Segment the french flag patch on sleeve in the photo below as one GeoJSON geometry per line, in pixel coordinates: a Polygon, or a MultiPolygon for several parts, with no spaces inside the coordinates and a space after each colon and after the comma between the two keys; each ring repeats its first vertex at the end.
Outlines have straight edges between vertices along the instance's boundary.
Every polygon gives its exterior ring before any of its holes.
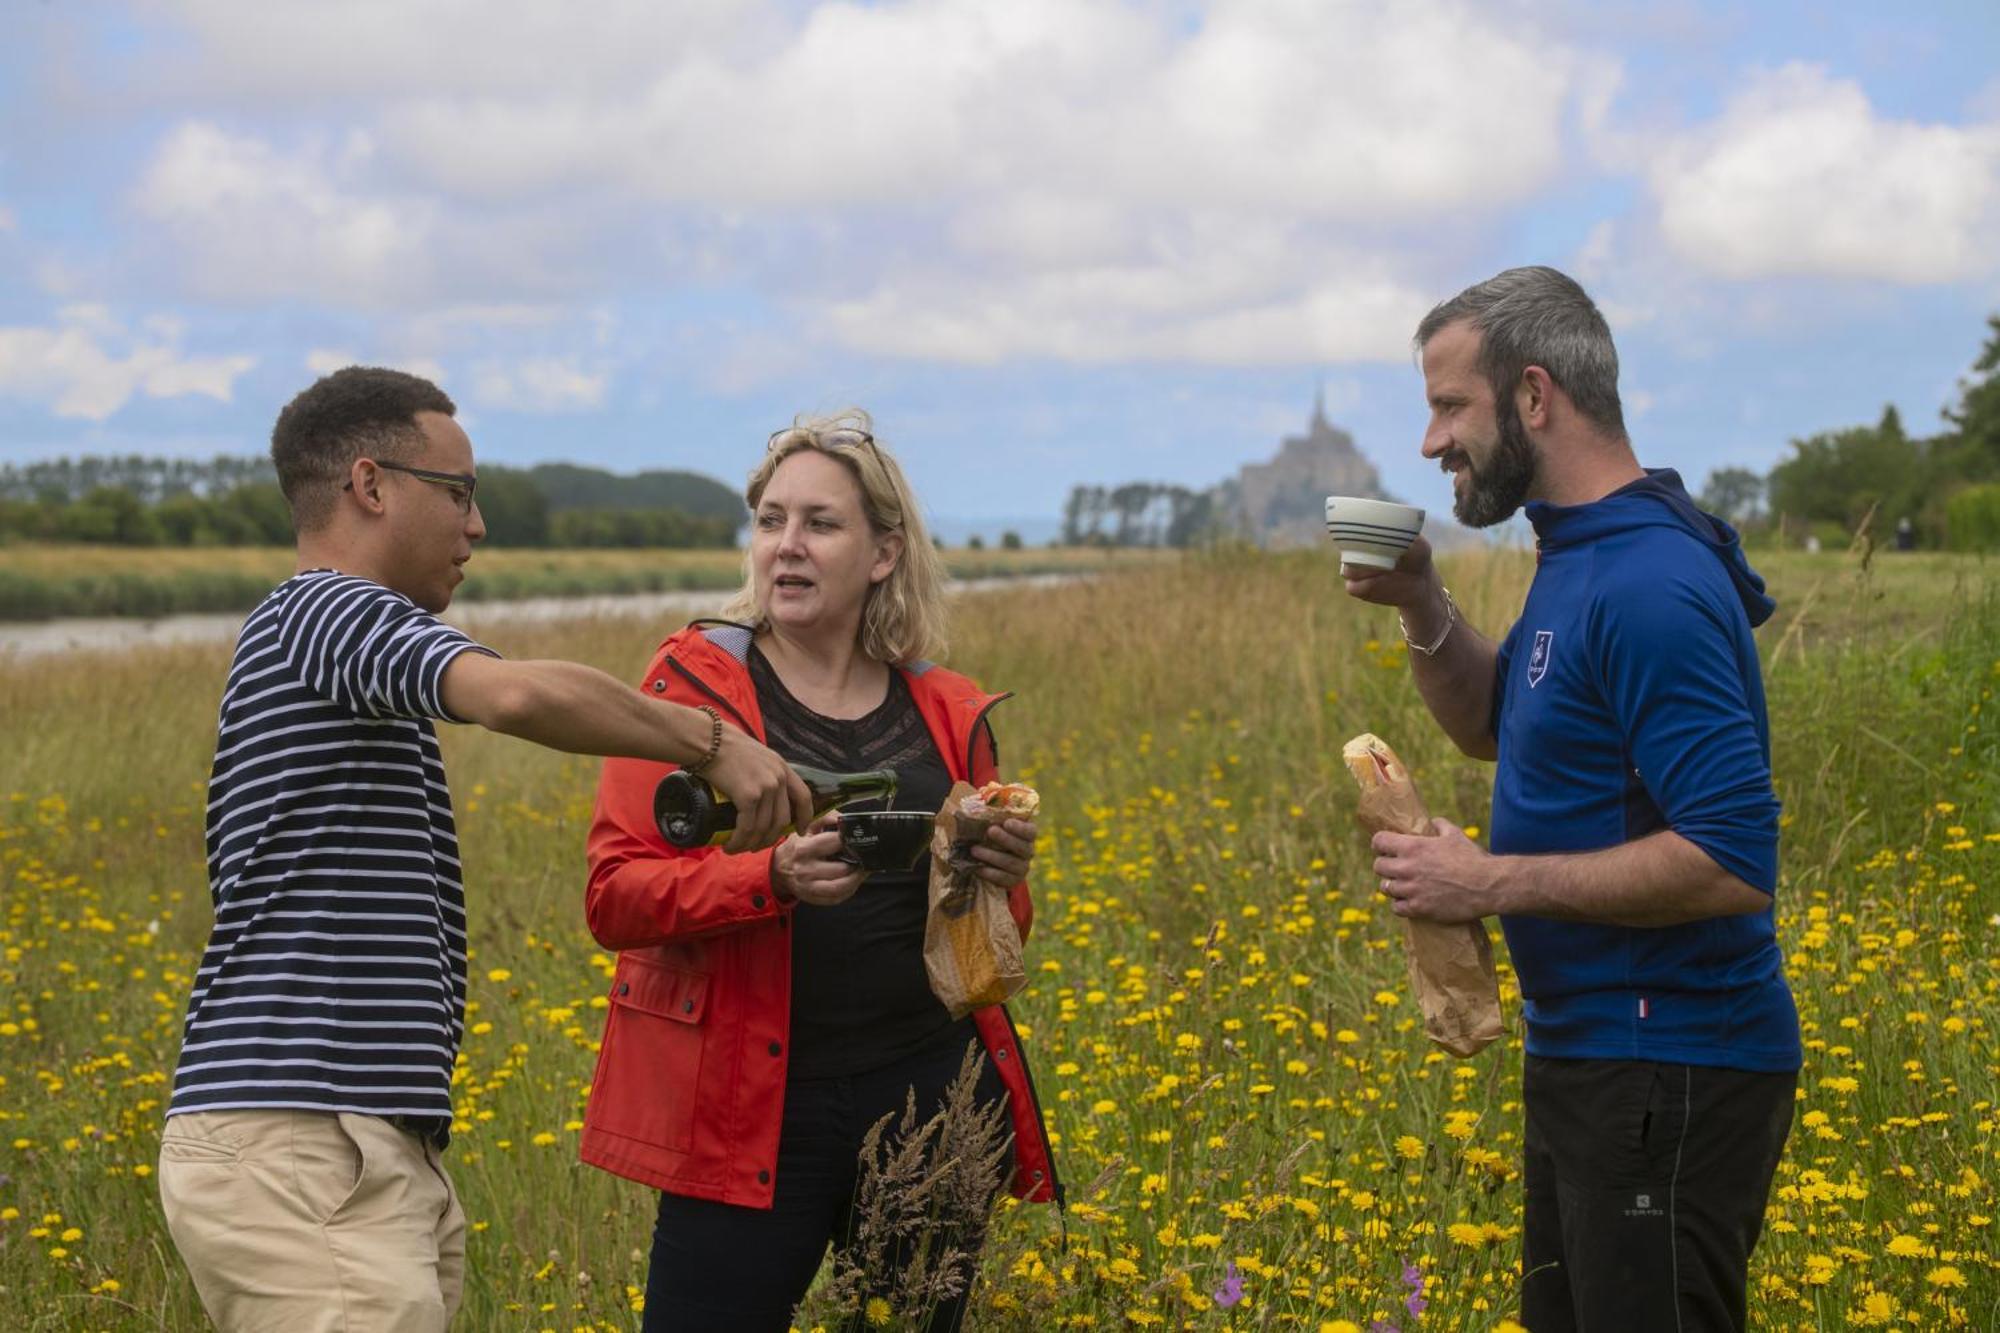
{"type": "Polygon", "coordinates": [[[1641,1020],[1647,1019],[1650,1014],[1650,1000],[1641,996],[1638,1001],[1638,1018],[1641,1020]]]}

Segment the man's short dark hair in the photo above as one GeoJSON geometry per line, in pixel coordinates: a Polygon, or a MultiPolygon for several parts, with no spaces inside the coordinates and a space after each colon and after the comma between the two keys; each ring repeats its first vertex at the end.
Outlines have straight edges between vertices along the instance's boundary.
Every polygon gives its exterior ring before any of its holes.
{"type": "Polygon", "coordinates": [[[365,456],[396,463],[408,460],[420,450],[422,437],[415,416],[426,411],[455,415],[455,403],[428,379],[388,368],[349,366],[323,377],[295,397],[278,415],[270,447],[281,489],[291,509],[295,531],[306,532],[322,526],[333,513],[335,498],[355,459],[365,456]]]}
{"type": "Polygon", "coordinates": [[[1432,309],[1419,324],[1414,341],[1421,350],[1437,332],[1452,324],[1465,321],[1482,336],[1478,363],[1498,399],[1510,397],[1528,365],[1540,365],[1565,392],[1581,414],[1601,430],[1621,439],[1626,437],[1617,385],[1618,358],[1607,322],[1580,285],[1553,267],[1535,266],[1510,269],[1468,288],[1432,309]]]}

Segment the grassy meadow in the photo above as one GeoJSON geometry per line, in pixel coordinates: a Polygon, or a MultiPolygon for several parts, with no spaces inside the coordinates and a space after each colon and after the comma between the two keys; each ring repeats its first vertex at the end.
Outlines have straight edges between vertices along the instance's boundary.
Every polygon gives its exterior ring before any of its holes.
{"type": "MultiPolygon", "coordinates": [[[[1489,771],[1456,755],[1421,711],[1391,613],[1346,600],[1328,556],[1236,554],[1177,557],[1089,583],[985,593],[961,601],[951,662],[1016,697],[995,714],[1005,765],[1045,794],[1029,987],[1015,1004],[1070,1194],[1066,1233],[1049,1207],[1002,1206],[974,1301],[976,1329],[1498,1329],[1513,1312],[1520,1220],[1519,1030],[1467,1062],[1427,1047],[1404,972],[1399,927],[1374,888],[1339,745],[1370,729],[1402,750],[1437,814],[1482,825],[1489,771]]],[[[1762,631],[1785,840],[1778,917],[1808,1044],[1797,1117],[1752,1271],[1756,1328],[2000,1328],[2000,976],[2000,719],[2000,593],[1993,566],[1962,557],[1764,556],[1782,612],[1762,631]]],[[[219,646],[0,663],[0,1306],[17,1329],[195,1330],[205,1325],[161,1222],[151,1173],[186,993],[209,923],[200,812],[227,649],[219,646]]],[[[446,737],[473,920],[472,1001],[449,1161],[474,1224],[463,1329],[635,1330],[653,1209],[650,1192],[576,1163],[575,1145],[612,962],[581,924],[582,849],[597,765],[456,727],[446,737]]],[[[491,637],[510,656],[570,655],[631,679],[668,625],[611,620],[510,628],[491,637]]],[[[1447,577],[1472,622],[1497,632],[1518,609],[1533,564],[1517,552],[1450,562],[1447,577]]]]}

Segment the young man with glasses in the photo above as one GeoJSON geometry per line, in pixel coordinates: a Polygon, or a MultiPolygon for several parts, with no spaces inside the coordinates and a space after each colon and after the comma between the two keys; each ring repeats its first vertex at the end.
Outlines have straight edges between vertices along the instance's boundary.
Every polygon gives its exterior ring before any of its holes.
{"type": "MultiPolygon", "coordinates": [[[[431,382],[393,370],[348,367],[305,389],[278,417],[271,449],[297,532],[298,570],[246,618],[225,688],[207,806],[207,849],[215,922],[192,992],[161,1153],[160,1188],[170,1230],[210,1315],[221,1330],[445,1329],[460,1301],[465,1220],[439,1158],[453,1117],[449,1085],[465,1017],[466,931],[458,846],[433,720],[474,723],[564,751],[669,761],[702,772],[743,811],[732,852],[767,846],[811,821],[809,794],[782,759],[711,712],[646,697],[598,670],[562,661],[505,661],[440,619],[484,530],[471,446],[450,399],[431,382]]],[[[741,913],[760,912],[746,890],[741,913]]]]}

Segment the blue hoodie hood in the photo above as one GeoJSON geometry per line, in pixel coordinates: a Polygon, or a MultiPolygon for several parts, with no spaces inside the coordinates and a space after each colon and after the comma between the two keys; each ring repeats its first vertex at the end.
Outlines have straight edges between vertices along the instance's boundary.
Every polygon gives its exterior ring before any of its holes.
{"type": "Polygon", "coordinates": [[[1766,593],[1764,580],[1748,563],[1735,529],[1723,520],[1700,509],[1689,496],[1678,472],[1672,469],[1647,469],[1645,476],[1592,503],[1573,506],[1559,506],[1535,500],[1523,508],[1542,548],[1561,549],[1643,526],[1673,526],[1689,532],[1713,551],[1728,573],[1753,627],[1761,625],[1774,613],[1776,601],[1766,593]]]}

